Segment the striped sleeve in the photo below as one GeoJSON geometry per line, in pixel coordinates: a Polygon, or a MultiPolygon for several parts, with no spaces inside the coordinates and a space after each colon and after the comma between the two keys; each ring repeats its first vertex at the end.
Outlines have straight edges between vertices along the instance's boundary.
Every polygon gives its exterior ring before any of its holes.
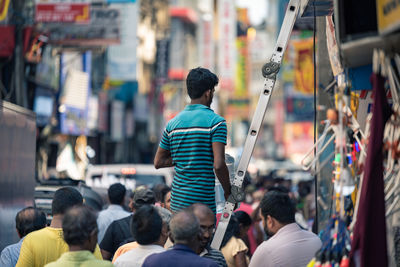
{"type": "Polygon", "coordinates": [[[221,121],[214,126],[212,130],[211,137],[212,142],[218,142],[222,143],[226,145],[227,143],[227,126],[225,121],[221,121]]]}
{"type": "Polygon", "coordinates": [[[160,143],[160,145],[159,146],[164,149],[169,151],[170,149],[170,141],[169,136],[166,130],[164,130],[160,143]]]}

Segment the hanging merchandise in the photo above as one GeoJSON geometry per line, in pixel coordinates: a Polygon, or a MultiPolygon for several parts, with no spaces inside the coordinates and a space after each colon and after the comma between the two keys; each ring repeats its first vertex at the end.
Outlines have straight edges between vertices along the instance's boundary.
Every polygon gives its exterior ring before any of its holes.
{"type": "Polygon", "coordinates": [[[321,237],[322,245],[321,249],[317,252],[315,256],[306,267],[318,267],[329,266],[348,267],[350,262],[349,261],[350,242],[350,236],[348,231],[346,227],[346,223],[338,217],[334,217],[329,220],[327,227],[321,232],[321,237]]]}
{"type": "Polygon", "coordinates": [[[384,126],[390,115],[390,108],[387,102],[384,86],[384,79],[374,65],[374,72],[371,78],[373,85],[374,101],[372,114],[370,135],[365,163],[364,173],[356,217],[356,221],[354,227],[351,256],[351,261],[357,266],[388,266],[387,251],[386,234],[385,211],[383,173],[383,157],[382,153],[384,130],[384,126]]]}

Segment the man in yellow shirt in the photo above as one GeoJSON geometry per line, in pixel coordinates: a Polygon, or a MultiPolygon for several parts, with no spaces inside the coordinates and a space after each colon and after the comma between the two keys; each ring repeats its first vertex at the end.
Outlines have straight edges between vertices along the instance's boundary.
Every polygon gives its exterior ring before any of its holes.
{"type": "MultiPolygon", "coordinates": [[[[50,226],[37,231],[35,231],[27,235],[24,240],[21,247],[20,254],[16,267],[41,267],[50,262],[57,260],[63,253],[68,251],[68,246],[63,239],[62,220],[66,211],[72,207],[83,203],[82,195],[75,189],[71,187],[64,187],[57,190],[54,195],[52,203],[52,211],[53,217],[50,226]]],[[[98,246],[96,246],[95,255],[97,259],[102,259],[100,251],[98,246]]]]}
{"type": "Polygon", "coordinates": [[[96,216],[85,204],[80,206],[76,206],[68,210],[65,215],[62,222],[64,240],[68,244],[69,252],[65,252],[57,261],[45,265],[45,267],[69,267],[73,266],[90,267],[111,267],[114,265],[110,262],[97,259],[93,254],[94,251],[97,244],[97,239],[98,229],[96,221],[96,216]]]}

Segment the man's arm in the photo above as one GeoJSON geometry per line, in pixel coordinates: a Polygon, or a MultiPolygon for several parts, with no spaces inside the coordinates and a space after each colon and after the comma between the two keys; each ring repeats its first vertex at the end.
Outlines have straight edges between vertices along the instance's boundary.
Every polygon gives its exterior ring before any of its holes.
{"type": "Polygon", "coordinates": [[[158,147],[154,160],[154,167],[157,169],[167,167],[174,167],[173,162],[170,151],[168,150],[166,150],[160,147],[158,147]]]}
{"type": "Polygon", "coordinates": [[[227,166],[225,162],[225,144],[218,142],[213,142],[212,145],[213,152],[214,158],[214,169],[218,179],[220,182],[224,190],[224,195],[226,200],[231,193],[231,188],[229,176],[229,172],[227,166]]]}

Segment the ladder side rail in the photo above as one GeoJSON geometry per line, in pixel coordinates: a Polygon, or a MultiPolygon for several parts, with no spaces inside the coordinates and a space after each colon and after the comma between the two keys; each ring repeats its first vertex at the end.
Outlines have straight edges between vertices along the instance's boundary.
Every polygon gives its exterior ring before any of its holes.
{"type": "Polygon", "coordinates": [[[211,245],[212,248],[219,249],[220,247],[236,202],[238,202],[238,198],[243,200],[243,193],[241,189],[243,181],[251,156],[253,152],[258,135],[260,129],[266,112],[267,107],[275,85],[276,77],[280,65],[285,51],[289,41],[290,36],[300,8],[300,0],[290,0],[285,15],[283,22],[273,53],[269,62],[274,70],[263,67],[263,75],[266,76],[263,89],[260,94],[260,96],[249,130],[235,176],[232,187],[232,193],[228,198],[226,202],[213,239],[211,245]],[[270,72],[269,75],[264,72],[265,71],[270,72]]]}

